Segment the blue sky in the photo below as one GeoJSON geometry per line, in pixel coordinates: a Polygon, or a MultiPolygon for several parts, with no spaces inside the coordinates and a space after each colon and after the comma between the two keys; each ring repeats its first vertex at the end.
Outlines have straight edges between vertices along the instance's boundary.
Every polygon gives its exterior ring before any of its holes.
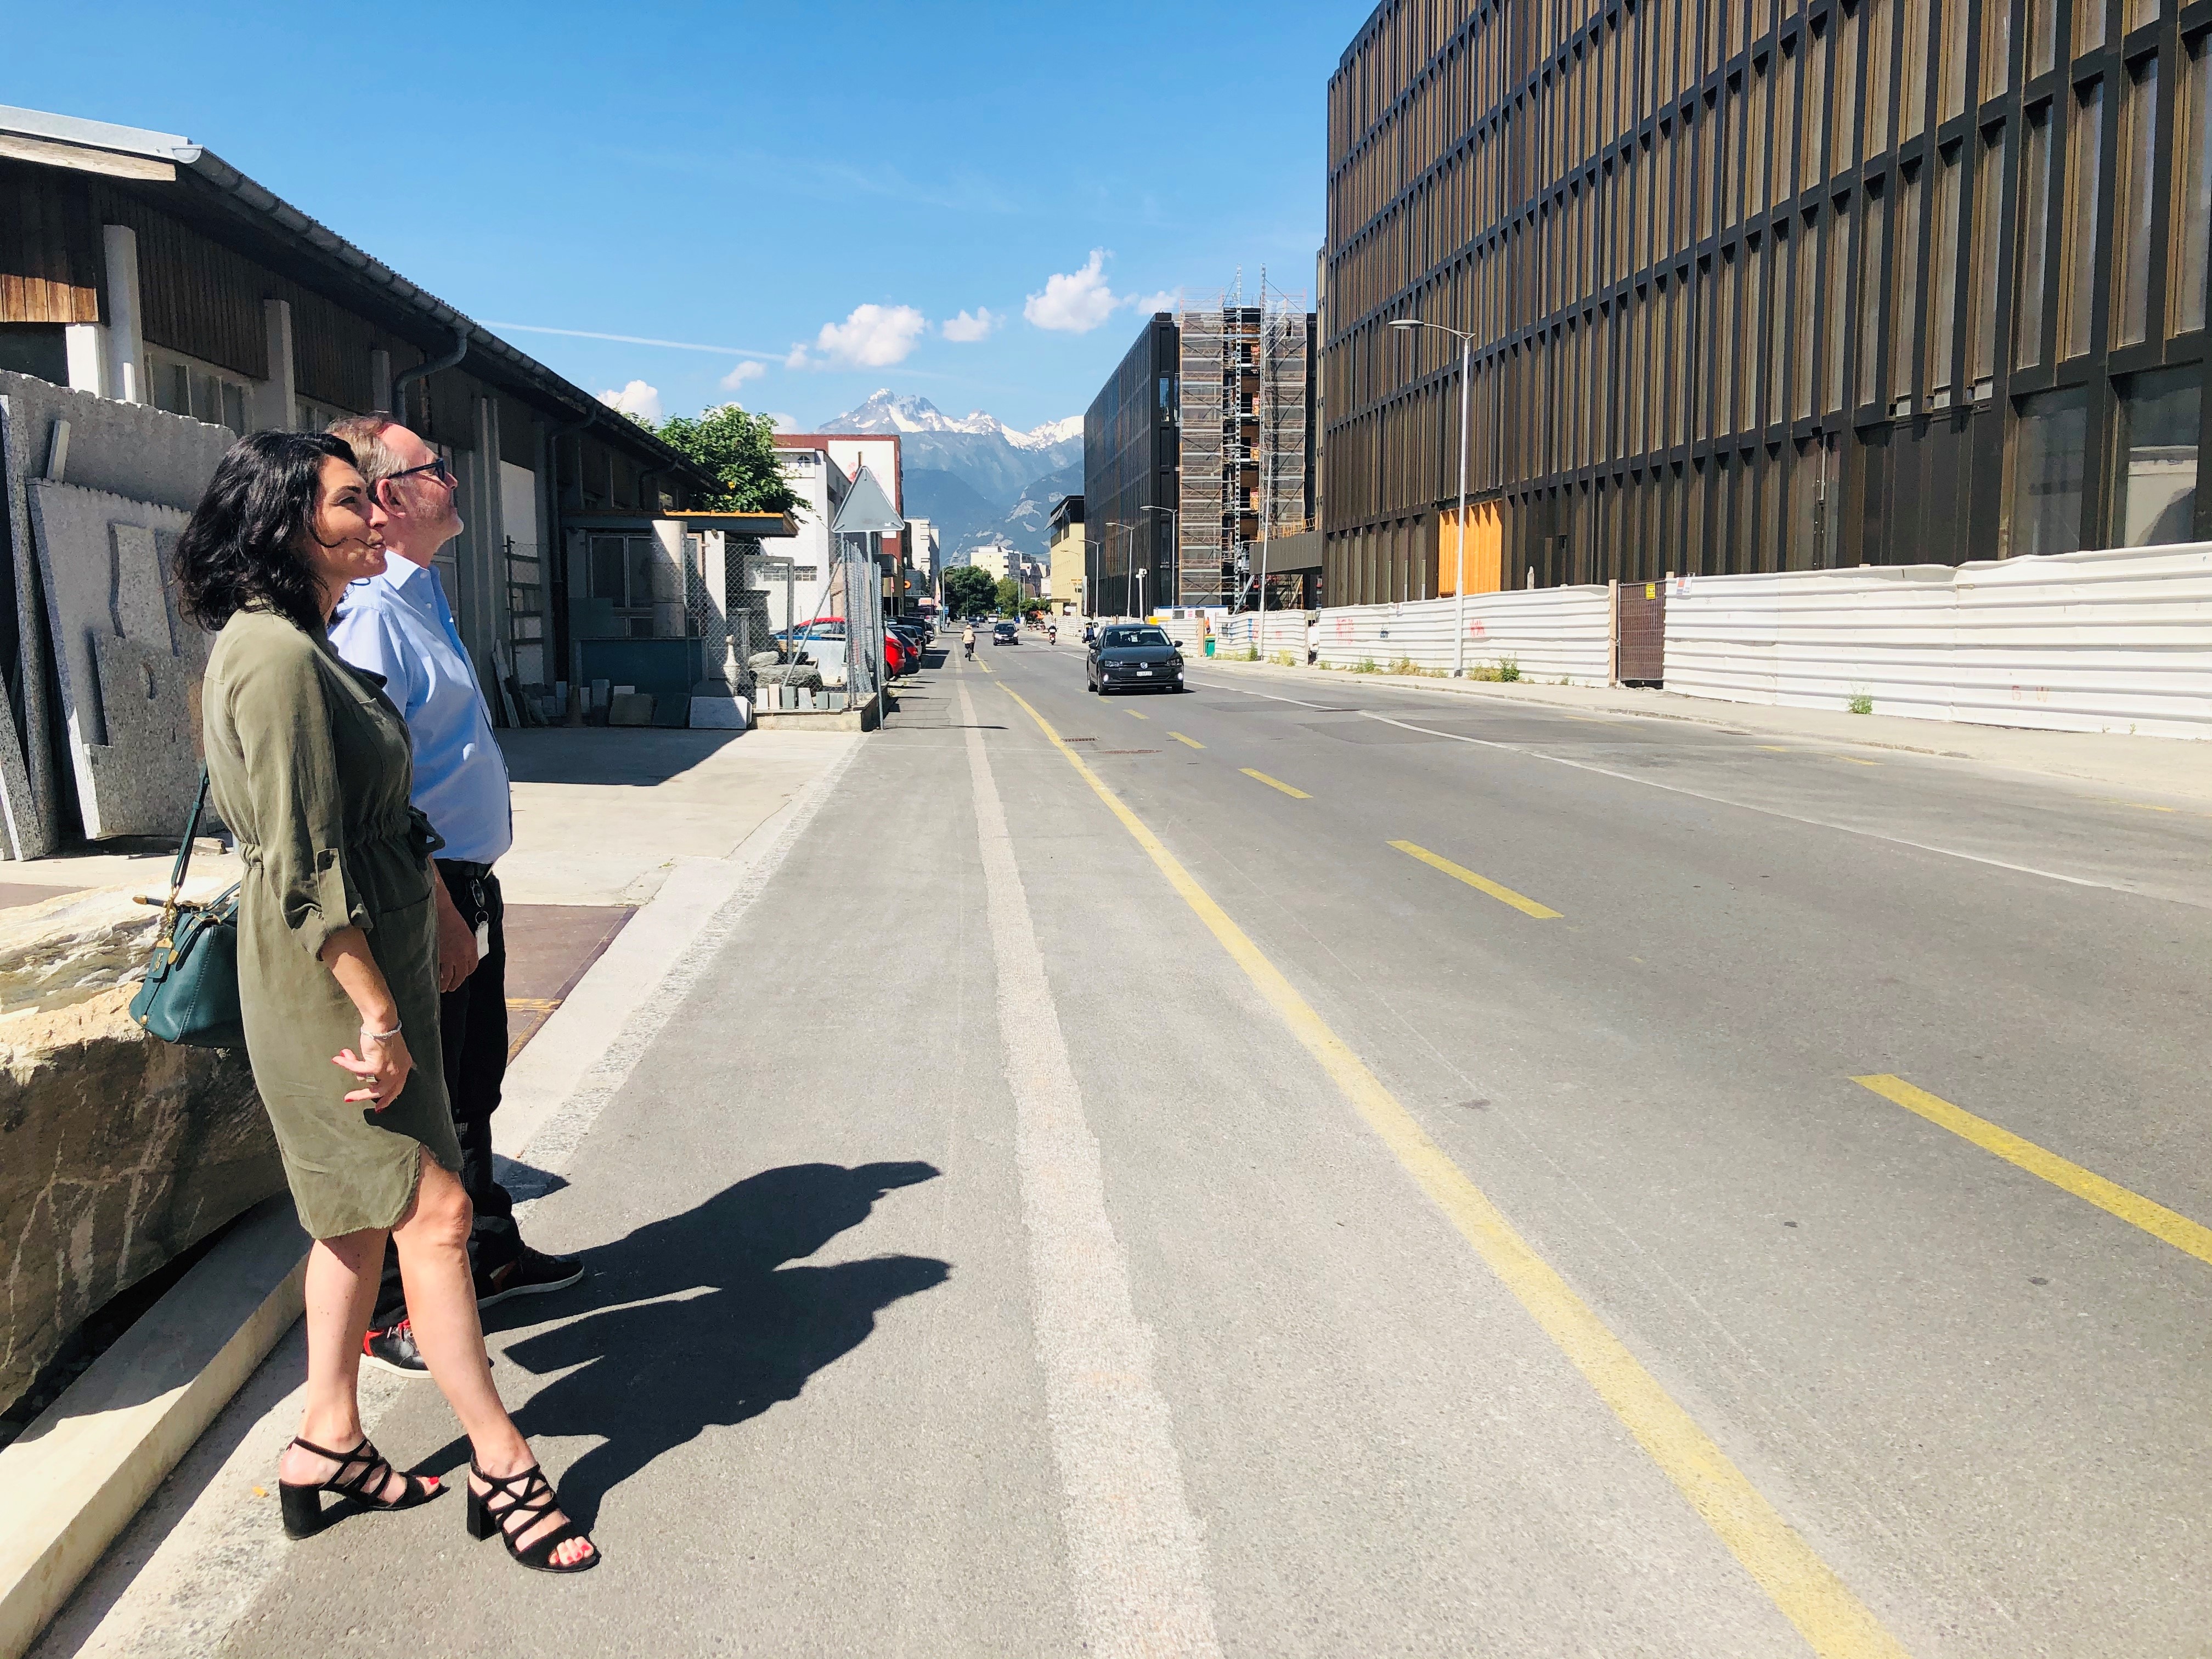
{"type": "Polygon", "coordinates": [[[644,382],[670,414],[732,398],[811,425],[888,384],[959,415],[980,407],[1020,428],[1080,411],[1135,334],[1138,301],[1166,290],[1225,289],[1237,276],[1310,291],[1322,223],[1325,82],[1368,6],[1280,3],[677,5],[185,6],[81,3],[12,9],[0,62],[0,101],[185,134],[447,301],[481,319],[744,349],[750,357],[510,330],[513,342],[594,392],[644,382]]]}

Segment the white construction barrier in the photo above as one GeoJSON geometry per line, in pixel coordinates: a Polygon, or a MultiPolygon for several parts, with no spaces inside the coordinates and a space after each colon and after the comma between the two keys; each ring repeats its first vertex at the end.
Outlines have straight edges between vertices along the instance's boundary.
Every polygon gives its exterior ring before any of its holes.
{"type": "Polygon", "coordinates": [[[1308,619],[1304,611],[1243,612],[1227,619],[1217,630],[1217,654],[1232,658],[1243,657],[1256,646],[1261,658],[1271,659],[1283,653],[1291,656],[1296,665],[1304,665],[1307,660],[1308,619]]]}
{"type": "MultiPolygon", "coordinates": [[[[1521,679],[1550,684],[1607,684],[1611,678],[1610,591],[1602,586],[1583,586],[1469,594],[1465,600],[1467,637],[1464,662],[1470,674],[1496,671],[1510,663],[1521,679]]],[[[1352,669],[1369,663],[1385,672],[1402,662],[1425,672],[1450,673],[1455,662],[1455,599],[1449,598],[1401,604],[1322,609],[1313,638],[1321,665],[1352,669]]]]}
{"type": "Polygon", "coordinates": [[[2031,556],[1952,567],[1919,566],[1676,579],[1667,596],[1665,686],[1671,692],[1747,702],[1831,708],[2043,729],[2212,738],[2212,544],[2031,556]]]}

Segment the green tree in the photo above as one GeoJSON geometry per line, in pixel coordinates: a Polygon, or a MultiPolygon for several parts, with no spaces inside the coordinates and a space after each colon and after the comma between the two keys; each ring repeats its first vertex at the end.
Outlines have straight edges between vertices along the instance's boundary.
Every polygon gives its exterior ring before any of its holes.
{"type": "Polygon", "coordinates": [[[942,582],[945,606],[951,616],[963,617],[981,614],[991,605],[996,590],[987,571],[970,565],[954,567],[945,571],[942,582]]]}
{"type": "Polygon", "coordinates": [[[696,416],[671,416],[659,425],[657,434],[722,487],[697,504],[707,510],[790,514],[802,510],[802,503],[784,477],[773,441],[774,421],[767,415],[753,415],[732,402],[705,411],[696,416]]]}
{"type": "Polygon", "coordinates": [[[1023,596],[1019,584],[1012,577],[1000,579],[995,585],[994,596],[994,607],[1000,615],[1011,617],[1018,614],[1023,600],[1023,596]]]}

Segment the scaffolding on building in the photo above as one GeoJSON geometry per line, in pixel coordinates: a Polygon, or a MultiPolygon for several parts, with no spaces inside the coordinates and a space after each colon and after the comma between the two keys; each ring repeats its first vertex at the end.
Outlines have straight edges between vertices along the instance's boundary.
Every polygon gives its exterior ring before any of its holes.
{"type": "Polygon", "coordinates": [[[1256,305],[1244,304],[1241,271],[1232,290],[1179,298],[1179,476],[1176,580],[1172,590],[1161,586],[1162,604],[1240,608],[1251,587],[1253,544],[1306,529],[1308,326],[1305,295],[1271,288],[1263,271],[1256,305]]]}

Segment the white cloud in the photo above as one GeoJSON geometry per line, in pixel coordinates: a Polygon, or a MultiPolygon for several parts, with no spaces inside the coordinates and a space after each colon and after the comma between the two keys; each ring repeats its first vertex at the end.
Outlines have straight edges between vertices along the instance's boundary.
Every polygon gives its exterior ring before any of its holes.
{"type": "Polygon", "coordinates": [[[778,411],[768,411],[767,413],[775,430],[781,433],[797,433],[800,429],[795,417],[790,414],[778,411]]]}
{"type": "Polygon", "coordinates": [[[805,369],[817,366],[810,356],[805,343],[795,343],[783,360],[783,366],[791,369],[805,369]]]}
{"type": "Polygon", "coordinates": [[[757,361],[741,361],[718,383],[723,390],[736,391],[747,382],[765,375],[767,369],[764,364],[757,361]]]}
{"type": "MultiPolygon", "coordinates": [[[[910,306],[884,307],[868,302],[855,308],[842,324],[824,324],[819,331],[814,345],[832,362],[839,366],[878,368],[893,366],[905,360],[928,325],[921,313],[910,306]]],[[[794,347],[794,355],[805,366],[817,366],[805,357],[805,348],[794,347]]]]}
{"type": "Polygon", "coordinates": [[[1042,292],[1028,295],[1024,307],[1024,317],[1035,326],[1049,331],[1085,333],[1105,323],[1120,302],[1111,292],[1102,273],[1105,250],[1093,248],[1083,269],[1073,274],[1056,273],[1050,276],[1042,292]]]}
{"type": "Polygon", "coordinates": [[[973,343],[984,339],[1001,325],[1004,317],[980,306],[972,316],[964,308],[956,317],[941,323],[939,331],[945,339],[956,343],[973,343]]]}
{"type": "Polygon", "coordinates": [[[1176,309],[1179,296],[1176,291],[1163,290],[1152,295],[1131,297],[1129,303],[1134,310],[1141,313],[1170,312],[1176,309]]]}
{"type": "Polygon", "coordinates": [[[658,423],[662,415],[660,395],[657,388],[640,379],[630,380],[621,391],[603,390],[597,393],[601,402],[622,412],[636,415],[658,423]]]}

